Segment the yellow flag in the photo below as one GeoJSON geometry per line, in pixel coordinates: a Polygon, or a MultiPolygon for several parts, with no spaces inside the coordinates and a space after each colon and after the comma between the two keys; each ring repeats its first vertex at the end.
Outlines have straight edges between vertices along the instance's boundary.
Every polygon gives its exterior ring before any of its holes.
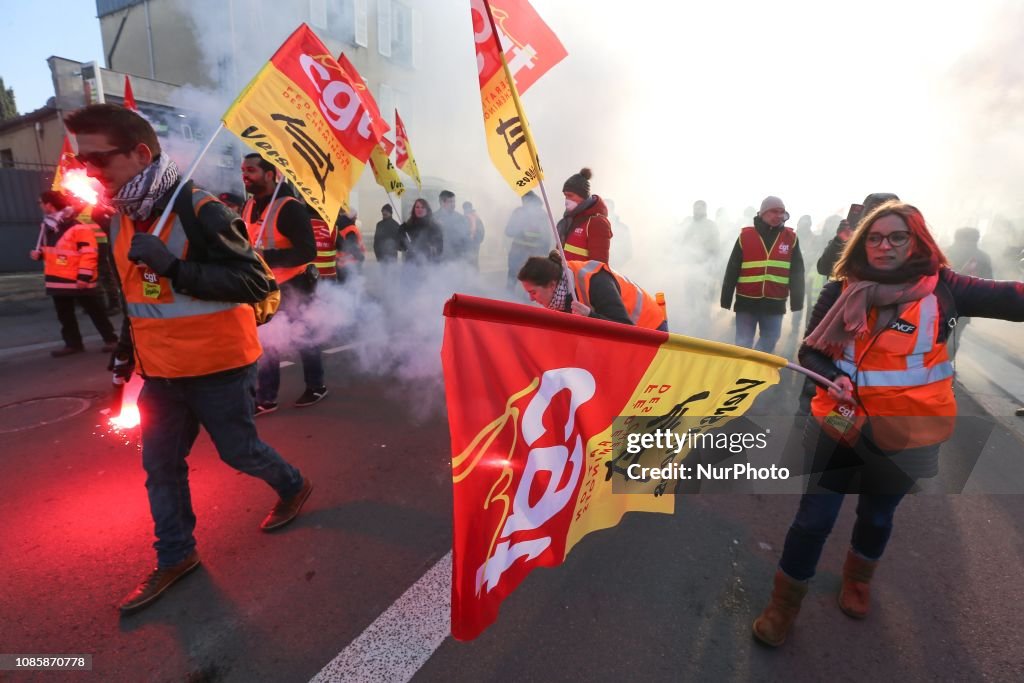
{"type": "Polygon", "coordinates": [[[405,191],[404,185],[400,179],[396,170],[390,159],[390,152],[395,145],[382,136],[381,143],[377,145],[371,153],[370,162],[375,181],[388,192],[401,196],[405,191]]]}

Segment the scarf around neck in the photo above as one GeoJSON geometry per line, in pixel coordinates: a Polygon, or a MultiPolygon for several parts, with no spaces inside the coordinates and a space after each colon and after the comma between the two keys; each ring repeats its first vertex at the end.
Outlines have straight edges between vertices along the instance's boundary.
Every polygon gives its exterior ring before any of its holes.
{"type": "Polygon", "coordinates": [[[180,174],[176,165],[169,155],[161,154],[150,164],[127,182],[117,193],[112,200],[113,205],[121,213],[134,220],[146,220],[150,218],[154,204],[179,180],[180,174]]]}
{"type": "Polygon", "coordinates": [[[556,311],[565,312],[568,308],[569,290],[568,279],[564,274],[555,289],[547,308],[556,311]]]}

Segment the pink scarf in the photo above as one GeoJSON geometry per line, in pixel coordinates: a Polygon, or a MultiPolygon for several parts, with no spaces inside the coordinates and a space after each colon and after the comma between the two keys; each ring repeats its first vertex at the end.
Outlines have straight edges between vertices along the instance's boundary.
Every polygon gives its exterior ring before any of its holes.
{"type": "MultiPolygon", "coordinates": [[[[840,296],[805,340],[806,344],[834,358],[838,358],[847,344],[867,332],[867,313],[873,308],[885,308],[913,302],[921,299],[933,292],[938,282],[938,273],[924,276],[903,283],[885,284],[872,281],[849,278],[840,296]]],[[[895,317],[896,311],[880,311],[872,333],[882,329],[895,317]]]]}

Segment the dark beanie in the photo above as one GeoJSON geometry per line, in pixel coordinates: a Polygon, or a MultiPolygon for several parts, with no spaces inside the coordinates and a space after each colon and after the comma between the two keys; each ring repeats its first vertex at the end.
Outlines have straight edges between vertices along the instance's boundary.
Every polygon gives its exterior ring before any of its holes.
{"type": "Polygon", "coordinates": [[[563,192],[571,192],[584,199],[590,198],[590,183],[589,181],[592,176],[592,171],[588,168],[583,168],[580,172],[569,177],[563,186],[563,192]]]}

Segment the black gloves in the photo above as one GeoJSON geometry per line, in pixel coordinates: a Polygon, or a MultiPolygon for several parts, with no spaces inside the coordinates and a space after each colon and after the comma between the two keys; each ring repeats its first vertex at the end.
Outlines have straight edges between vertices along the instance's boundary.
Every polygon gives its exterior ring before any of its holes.
{"type": "Polygon", "coordinates": [[[133,236],[128,254],[129,261],[144,263],[153,271],[162,276],[168,275],[178,259],[173,256],[159,237],[145,233],[139,233],[133,236]]]}
{"type": "Polygon", "coordinates": [[[129,349],[120,348],[113,352],[108,363],[107,370],[113,372],[115,383],[119,380],[123,382],[128,380],[133,372],[135,364],[134,353],[129,349]]]}

